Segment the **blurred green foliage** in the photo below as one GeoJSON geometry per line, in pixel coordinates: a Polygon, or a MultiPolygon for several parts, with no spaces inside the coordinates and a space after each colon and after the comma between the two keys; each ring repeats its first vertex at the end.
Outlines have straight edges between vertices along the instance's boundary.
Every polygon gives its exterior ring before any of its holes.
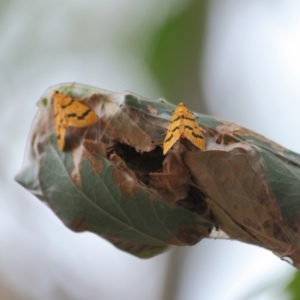
{"type": "Polygon", "coordinates": [[[290,296],[290,300],[299,300],[300,298],[300,273],[297,271],[294,276],[291,282],[286,286],[286,290],[290,296]]]}
{"type": "Polygon", "coordinates": [[[200,88],[200,69],[201,53],[203,48],[206,26],[206,21],[208,1],[203,1],[195,0],[189,2],[187,6],[176,15],[169,18],[165,22],[154,34],[153,41],[146,58],[149,68],[159,84],[163,92],[163,96],[170,101],[177,103],[181,101],[187,103],[191,109],[196,109],[203,113],[205,112],[200,88]],[[193,108],[193,103],[197,103],[193,108]]]}

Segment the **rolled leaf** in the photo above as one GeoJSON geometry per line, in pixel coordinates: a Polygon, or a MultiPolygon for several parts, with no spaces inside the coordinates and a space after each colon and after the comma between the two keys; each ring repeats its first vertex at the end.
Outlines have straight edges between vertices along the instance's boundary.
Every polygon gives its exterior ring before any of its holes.
{"type": "Polygon", "coordinates": [[[140,257],[150,257],[166,250],[169,246],[192,245],[206,237],[227,235],[229,238],[260,246],[270,250],[281,258],[285,258],[298,269],[300,265],[299,217],[300,213],[300,156],[254,132],[229,122],[212,117],[193,113],[204,135],[206,147],[202,152],[186,139],[179,139],[164,157],[162,148],[165,135],[175,106],[163,100],[151,101],[129,92],[118,94],[79,84],[66,83],[48,89],[38,103],[39,110],[33,124],[23,167],[16,180],[50,207],[66,226],[75,231],[89,231],[105,238],[121,249],[140,257]],[[55,130],[52,97],[55,91],[68,95],[84,104],[96,113],[99,122],[85,128],[67,127],[64,152],[59,150],[55,130]]]}

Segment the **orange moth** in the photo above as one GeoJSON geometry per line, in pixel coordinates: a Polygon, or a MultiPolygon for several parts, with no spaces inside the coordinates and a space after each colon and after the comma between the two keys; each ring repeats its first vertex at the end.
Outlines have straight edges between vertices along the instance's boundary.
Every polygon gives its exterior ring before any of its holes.
{"type": "Polygon", "coordinates": [[[59,150],[63,151],[65,144],[65,137],[66,131],[69,126],[74,127],[81,128],[90,126],[94,124],[98,121],[98,118],[94,111],[79,101],[74,100],[73,98],[57,91],[55,91],[52,97],[53,105],[54,116],[55,128],[59,150]]]}
{"type": "Polygon", "coordinates": [[[171,147],[180,139],[186,138],[194,145],[201,150],[205,150],[205,139],[203,134],[198,124],[195,120],[194,116],[186,107],[183,103],[179,103],[178,107],[175,110],[171,119],[164,142],[163,147],[163,154],[166,154],[171,147]]]}

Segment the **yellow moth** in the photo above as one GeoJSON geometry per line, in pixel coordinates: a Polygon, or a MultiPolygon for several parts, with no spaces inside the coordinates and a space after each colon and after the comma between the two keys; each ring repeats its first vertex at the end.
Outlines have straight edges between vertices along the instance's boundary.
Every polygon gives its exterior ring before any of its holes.
{"type": "Polygon", "coordinates": [[[205,141],[204,136],[198,124],[195,120],[194,116],[186,107],[183,103],[180,103],[174,112],[169,126],[167,132],[164,142],[163,147],[163,154],[166,154],[171,147],[180,139],[187,138],[194,145],[203,151],[205,148],[205,141]]]}
{"type": "Polygon", "coordinates": [[[55,130],[56,132],[58,145],[60,150],[63,151],[65,144],[65,137],[66,131],[68,127],[75,127],[80,128],[87,127],[94,124],[98,121],[98,118],[94,111],[81,102],[75,100],[71,97],[62,93],[55,91],[52,97],[53,108],[54,114],[55,130]]]}

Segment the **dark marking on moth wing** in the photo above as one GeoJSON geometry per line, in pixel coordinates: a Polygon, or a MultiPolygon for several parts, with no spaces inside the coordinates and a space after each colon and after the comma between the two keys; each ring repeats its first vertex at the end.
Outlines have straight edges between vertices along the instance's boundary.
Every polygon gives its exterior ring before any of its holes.
{"type": "Polygon", "coordinates": [[[61,108],[64,109],[69,106],[71,106],[74,101],[75,100],[70,97],[66,98],[71,100],[67,103],[63,105],[61,105],[61,108]]]}
{"type": "Polygon", "coordinates": [[[184,125],[184,128],[189,130],[192,131],[193,131],[193,128],[192,127],[188,125],[184,125]]]}
{"type": "Polygon", "coordinates": [[[180,114],[177,118],[171,121],[171,124],[179,120],[184,116],[181,115],[180,114]]]}
{"type": "Polygon", "coordinates": [[[173,127],[175,128],[171,131],[169,132],[173,132],[172,133],[176,131],[176,130],[180,130],[180,126],[175,126],[177,127],[173,127]]]}
{"type": "Polygon", "coordinates": [[[195,118],[193,117],[182,116],[182,118],[183,118],[190,121],[195,121],[195,118]]]}
{"type": "Polygon", "coordinates": [[[172,140],[173,136],[173,134],[171,134],[170,137],[165,140],[164,143],[167,143],[172,140]]]}
{"type": "Polygon", "coordinates": [[[192,134],[195,138],[199,138],[204,140],[204,137],[201,135],[195,134],[193,131],[192,134]]]}
{"type": "Polygon", "coordinates": [[[70,118],[75,118],[79,120],[81,120],[85,119],[88,114],[90,114],[91,110],[92,109],[88,109],[81,115],[76,114],[78,113],[72,113],[65,115],[70,118]]]}
{"type": "MultiPolygon", "coordinates": [[[[188,125],[185,125],[185,129],[187,129],[191,131],[192,136],[194,136],[196,138],[204,139],[203,135],[196,134],[193,130],[193,128],[188,125]]],[[[199,128],[195,126],[195,129],[197,129],[199,128]]]]}
{"type": "Polygon", "coordinates": [[[174,135],[173,134],[176,130],[180,130],[178,129],[181,127],[177,126],[172,130],[169,130],[168,133],[172,132],[170,133],[172,134],[168,137],[170,138],[165,139],[164,143],[167,143],[172,140],[174,135]]]}

